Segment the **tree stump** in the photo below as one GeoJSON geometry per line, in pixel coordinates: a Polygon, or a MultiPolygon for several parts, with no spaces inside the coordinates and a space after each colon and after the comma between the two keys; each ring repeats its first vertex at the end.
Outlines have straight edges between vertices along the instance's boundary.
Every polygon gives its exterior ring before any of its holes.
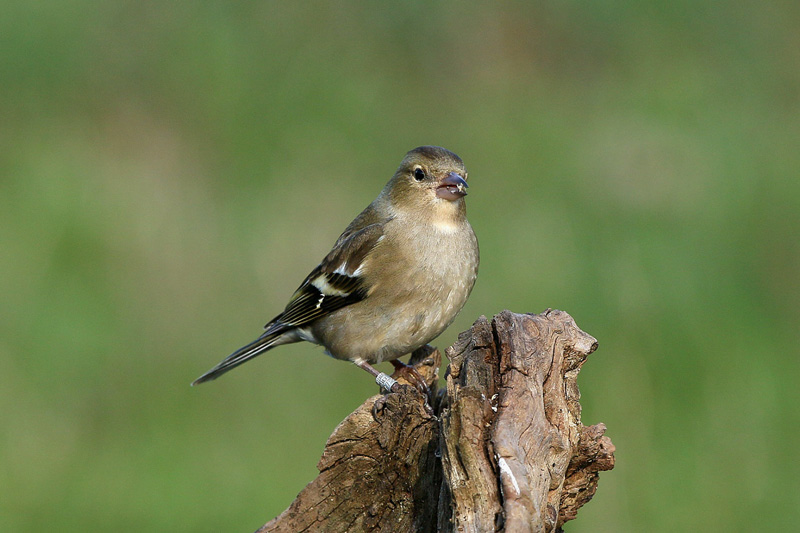
{"type": "Polygon", "coordinates": [[[579,508],[591,499],[596,490],[599,471],[614,468],[614,448],[602,425],[582,426],[577,375],[587,356],[597,348],[597,340],[580,330],[568,313],[548,310],[538,315],[501,312],[490,321],[481,316],[446,352],[450,362],[446,374],[446,390],[437,390],[441,353],[427,346],[412,354],[411,363],[426,380],[431,392],[430,399],[411,386],[402,387],[400,392],[373,396],[340,423],[329,439],[318,465],[320,475],[303,489],[289,508],[256,532],[454,532],[558,532],[566,521],[574,519],[579,508]]]}

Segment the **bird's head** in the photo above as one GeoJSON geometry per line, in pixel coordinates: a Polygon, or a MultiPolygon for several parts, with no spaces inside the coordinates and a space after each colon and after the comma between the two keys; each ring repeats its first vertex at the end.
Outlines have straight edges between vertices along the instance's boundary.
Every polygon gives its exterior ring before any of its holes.
{"type": "Polygon", "coordinates": [[[466,194],[468,174],[461,159],[455,154],[443,148],[435,146],[422,146],[408,152],[387,186],[386,190],[394,207],[401,209],[407,208],[415,210],[432,210],[444,216],[451,214],[462,214],[465,208],[463,198],[466,194]]]}

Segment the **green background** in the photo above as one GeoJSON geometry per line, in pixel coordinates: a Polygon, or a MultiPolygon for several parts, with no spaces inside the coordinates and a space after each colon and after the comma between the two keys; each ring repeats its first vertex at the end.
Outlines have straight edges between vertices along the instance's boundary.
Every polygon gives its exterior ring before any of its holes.
{"type": "Polygon", "coordinates": [[[472,296],[454,325],[435,342],[445,348],[480,315],[562,308],[601,343],[579,377],[586,424],[605,422],[617,449],[617,469],[601,476],[598,494],[567,527],[568,531],[789,531],[800,521],[799,460],[800,189],[800,2],[639,1],[511,3],[94,2],[71,0],[3,3],[0,32],[0,531],[252,531],[283,510],[313,476],[324,442],[339,421],[377,389],[365,373],[306,344],[283,347],[210,384],[190,389],[190,381],[258,334],[351,219],[375,197],[409,148],[438,143],[461,155],[470,173],[469,216],[481,242],[482,269],[472,296]]]}

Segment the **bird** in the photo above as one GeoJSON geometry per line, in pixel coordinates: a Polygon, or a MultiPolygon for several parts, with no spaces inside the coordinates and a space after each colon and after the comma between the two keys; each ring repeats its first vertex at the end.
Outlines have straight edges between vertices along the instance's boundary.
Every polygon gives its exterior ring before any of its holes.
{"type": "Polygon", "coordinates": [[[466,302],[476,281],[480,259],[477,238],[466,216],[467,172],[461,158],[447,149],[436,146],[420,146],[408,152],[391,178],[372,203],[357,216],[337,239],[332,249],[301,283],[282,312],[269,321],[258,338],[235,351],[194,381],[192,386],[209,381],[277,346],[303,341],[323,346],[327,354],[337,359],[349,361],[370,373],[381,388],[396,392],[398,381],[371,366],[389,360],[397,367],[406,366],[396,360],[431,342],[450,325],[466,302]]]}

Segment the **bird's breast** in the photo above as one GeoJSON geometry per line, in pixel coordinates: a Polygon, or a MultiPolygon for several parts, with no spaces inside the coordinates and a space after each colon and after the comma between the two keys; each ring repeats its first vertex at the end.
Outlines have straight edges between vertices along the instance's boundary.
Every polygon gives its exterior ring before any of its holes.
{"type": "Polygon", "coordinates": [[[427,225],[426,234],[391,233],[379,243],[364,265],[365,280],[370,290],[366,299],[333,313],[315,328],[315,335],[334,357],[345,359],[362,358],[372,363],[394,359],[410,352],[434,339],[450,325],[467,300],[477,276],[478,255],[477,242],[469,225],[457,231],[442,230],[427,225]]]}

